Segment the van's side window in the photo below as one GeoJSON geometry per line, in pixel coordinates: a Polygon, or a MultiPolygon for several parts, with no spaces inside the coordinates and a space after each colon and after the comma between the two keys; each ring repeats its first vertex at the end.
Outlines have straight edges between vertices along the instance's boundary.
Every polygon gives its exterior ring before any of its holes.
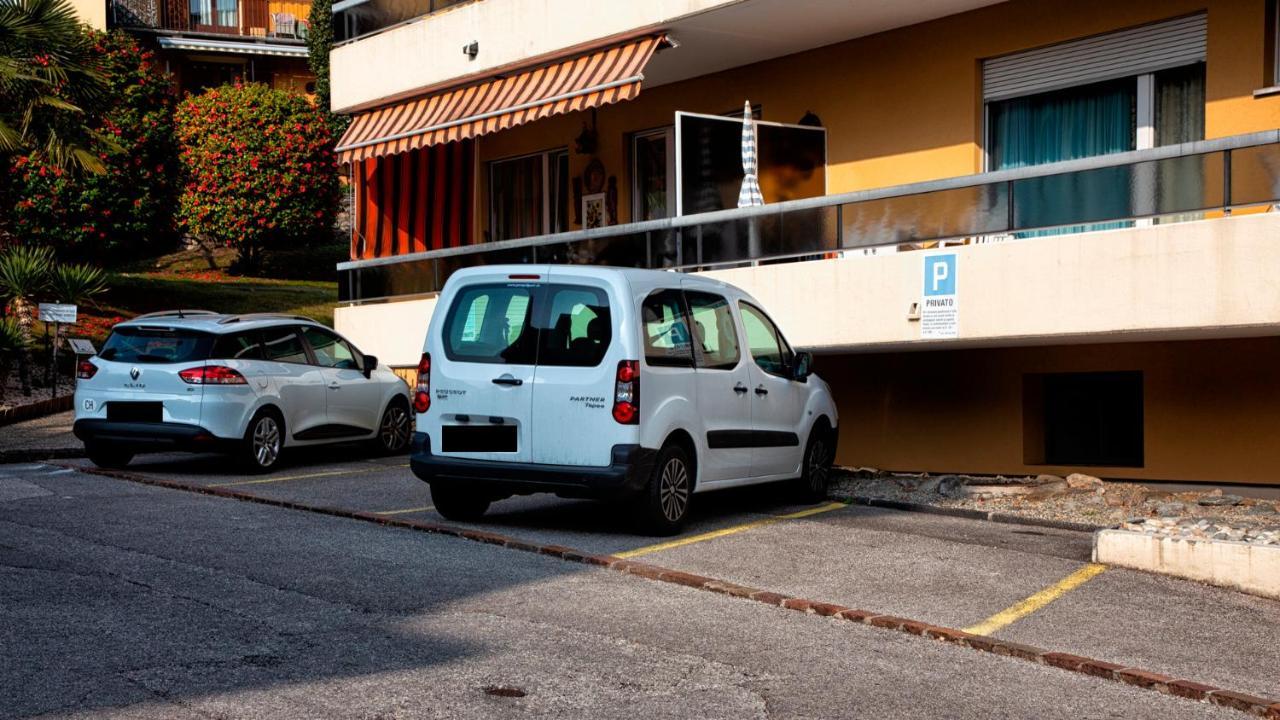
{"type": "Polygon", "coordinates": [[[537,359],[538,365],[582,367],[594,367],[601,362],[611,342],[612,326],[608,298],[602,289],[584,286],[550,285],[538,302],[548,310],[544,321],[540,321],[541,338],[537,359]]]}
{"type": "Polygon", "coordinates": [[[712,369],[732,369],[737,366],[740,358],[739,344],[730,306],[722,296],[702,292],[685,292],[692,321],[693,344],[698,367],[712,369]]]}
{"type": "Polygon", "coordinates": [[[761,369],[768,373],[782,377],[789,377],[789,369],[792,363],[792,352],[773,323],[762,311],[743,301],[740,305],[744,330],[752,358],[761,369]]]}
{"type": "Polygon", "coordinates": [[[679,290],[658,290],[649,295],[642,304],[642,319],[646,360],[650,366],[693,367],[692,339],[682,294],[679,290]]]}
{"type": "Polygon", "coordinates": [[[535,364],[537,333],[531,322],[533,296],[538,287],[530,284],[493,284],[470,286],[460,291],[446,317],[444,329],[444,343],[446,354],[451,360],[495,364],[535,364]]]}

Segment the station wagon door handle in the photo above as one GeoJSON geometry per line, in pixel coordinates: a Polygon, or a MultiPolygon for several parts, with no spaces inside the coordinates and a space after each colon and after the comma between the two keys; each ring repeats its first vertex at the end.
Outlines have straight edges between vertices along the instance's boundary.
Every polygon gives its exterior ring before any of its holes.
{"type": "Polygon", "coordinates": [[[339,390],[341,389],[341,385],[337,383],[332,383],[327,387],[331,390],[339,390]]]}
{"type": "Polygon", "coordinates": [[[492,382],[497,385],[516,386],[520,386],[523,384],[523,380],[512,376],[509,374],[503,374],[505,375],[493,379],[492,382]]]}
{"type": "Polygon", "coordinates": [[[763,396],[768,394],[768,390],[762,385],[760,385],[755,388],[755,393],[759,396],[763,396]]]}
{"type": "Polygon", "coordinates": [[[733,389],[735,393],[741,394],[745,394],[748,390],[747,386],[740,382],[735,385],[733,389]]]}

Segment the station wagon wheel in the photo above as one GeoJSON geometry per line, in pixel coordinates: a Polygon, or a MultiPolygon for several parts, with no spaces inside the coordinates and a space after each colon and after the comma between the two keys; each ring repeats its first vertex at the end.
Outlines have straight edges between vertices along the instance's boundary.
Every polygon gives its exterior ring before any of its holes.
{"type": "Polygon", "coordinates": [[[678,444],[668,444],[658,453],[646,489],[635,501],[639,504],[635,509],[640,531],[648,534],[659,535],[670,535],[680,532],[688,512],[695,478],[693,462],[687,450],[678,444]]]}
{"type": "Polygon", "coordinates": [[[279,418],[271,411],[263,411],[253,418],[246,433],[244,459],[249,471],[266,472],[274,469],[279,460],[283,444],[283,425],[279,418]]]}
{"type": "Polygon", "coordinates": [[[381,451],[391,454],[397,453],[405,449],[409,443],[412,427],[412,423],[407,402],[400,398],[395,398],[384,412],[379,428],[378,443],[381,451]]]}

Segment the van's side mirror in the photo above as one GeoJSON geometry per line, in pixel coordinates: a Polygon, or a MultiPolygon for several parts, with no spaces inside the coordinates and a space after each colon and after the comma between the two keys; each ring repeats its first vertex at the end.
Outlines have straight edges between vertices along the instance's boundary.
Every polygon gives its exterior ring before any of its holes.
{"type": "Polygon", "coordinates": [[[813,371],[813,357],[811,353],[803,351],[795,353],[793,364],[793,379],[802,382],[806,381],[813,371]]]}
{"type": "Polygon", "coordinates": [[[376,356],[365,354],[363,357],[363,373],[366,378],[370,378],[373,372],[378,367],[378,359],[376,356]]]}

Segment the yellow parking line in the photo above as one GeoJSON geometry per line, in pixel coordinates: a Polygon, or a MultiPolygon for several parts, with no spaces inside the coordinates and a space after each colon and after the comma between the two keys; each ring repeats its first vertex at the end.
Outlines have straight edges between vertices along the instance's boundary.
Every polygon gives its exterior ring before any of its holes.
{"type": "Polygon", "coordinates": [[[978,635],[989,635],[1014,622],[1037,611],[1106,570],[1107,566],[1091,563],[1079,569],[1053,585],[992,616],[981,623],[964,629],[965,632],[978,635]]]}
{"type": "Polygon", "coordinates": [[[240,486],[260,486],[267,483],[282,483],[288,480],[304,480],[314,478],[332,478],[336,475],[361,475],[367,473],[376,473],[379,469],[400,468],[408,468],[408,463],[401,465],[384,465],[379,468],[348,470],[329,470],[322,473],[308,473],[301,475],[284,475],[278,478],[263,478],[259,480],[238,480],[232,483],[215,483],[206,487],[217,488],[226,488],[240,486]]]}
{"type": "Polygon", "coordinates": [[[429,511],[435,510],[433,505],[428,506],[416,507],[396,510],[378,511],[372,514],[384,516],[389,516],[429,511]]]}
{"type": "Polygon", "coordinates": [[[701,534],[613,554],[617,557],[627,559],[665,550],[745,532],[756,528],[773,524],[786,520],[806,517],[846,507],[845,503],[831,503],[793,513],[775,516],[701,534]]]}

